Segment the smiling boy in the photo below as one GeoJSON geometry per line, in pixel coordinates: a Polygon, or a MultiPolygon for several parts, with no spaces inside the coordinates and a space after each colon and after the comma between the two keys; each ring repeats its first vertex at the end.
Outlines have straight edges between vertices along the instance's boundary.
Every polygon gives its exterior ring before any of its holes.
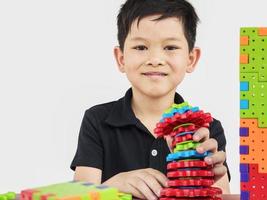
{"type": "MultiPolygon", "coordinates": [[[[174,103],[183,103],[183,98],[176,91],[177,87],[182,81],[186,73],[193,73],[200,56],[200,48],[194,47],[198,17],[192,5],[184,0],[127,0],[122,6],[118,18],[118,34],[119,46],[114,48],[114,54],[120,72],[125,73],[131,84],[131,88],[126,93],[124,97],[116,101],[94,106],[86,111],[83,120],[80,131],[77,151],[71,166],[75,173],[75,180],[89,181],[95,183],[101,183],[118,188],[122,192],[130,193],[139,198],[157,199],[160,189],[167,186],[165,155],[170,153],[170,139],[165,140],[156,137],[153,131],[163,112],[174,103]]],[[[225,159],[225,148],[226,142],[223,129],[219,121],[214,119],[209,129],[201,127],[194,135],[194,140],[204,142],[196,149],[200,154],[207,150],[212,151],[214,155],[204,158],[206,162],[213,166],[216,181],[215,185],[221,188],[224,193],[229,193],[229,183],[230,175],[225,159]]]]}

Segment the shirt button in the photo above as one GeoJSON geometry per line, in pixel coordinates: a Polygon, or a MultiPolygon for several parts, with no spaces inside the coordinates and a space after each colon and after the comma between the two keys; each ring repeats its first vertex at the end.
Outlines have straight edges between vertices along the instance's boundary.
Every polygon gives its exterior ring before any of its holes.
{"type": "Polygon", "coordinates": [[[157,156],[157,150],[155,149],[153,149],[151,153],[153,157],[154,155],[154,157],[157,156]]]}

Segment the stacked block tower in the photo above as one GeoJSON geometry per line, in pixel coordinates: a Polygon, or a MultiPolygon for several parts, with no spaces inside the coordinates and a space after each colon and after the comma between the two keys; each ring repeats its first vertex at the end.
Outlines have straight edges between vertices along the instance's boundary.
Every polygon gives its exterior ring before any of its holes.
{"type": "Polygon", "coordinates": [[[45,186],[32,189],[23,190],[20,194],[20,200],[112,200],[132,200],[132,196],[127,194],[119,193],[117,189],[110,187],[102,185],[95,185],[91,183],[83,182],[78,182],[72,181],[70,182],[62,183],[45,186]]]}
{"type": "Polygon", "coordinates": [[[243,200],[256,199],[267,200],[267,119],[267,43],[267,28],[241,28],[240,35],[240,160],[241,190],[241,199],[243,200]]]}
{"type": "Polygon", "coordinates": [[[204,200],[220,200],[221,189],[211,186],[214,182],[214,174],[212,170],[212,166],[208,166],[204,160],[205,157],[211,154],[210,152],[204,152],[203,154],[199,154],[196,150],[196,148],[200,143],[193,141],[193,135],[198,128],[203,127],[209,127],[209,123],[213,120],[209,113],[205,113],[197,107],[193,107],[185,103],[179,104],[173,104],[171,108],[166,111],[159,123],[158,122],[154,131],[158,137],[164,137],[168,136],[172,137],[172,153],[169,154],[166,159],[168,163],[167,166],[168,188],[163,188],[161,191],[161,200],[179,200],[194,199],[196,198],[204,200]]]}

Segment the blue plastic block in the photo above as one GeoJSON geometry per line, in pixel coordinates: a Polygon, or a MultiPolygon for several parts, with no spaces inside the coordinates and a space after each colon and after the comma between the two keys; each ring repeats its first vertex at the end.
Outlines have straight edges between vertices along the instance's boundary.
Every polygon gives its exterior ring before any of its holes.
{"type": "Polygon", "coordinates": [[[245,145],[240,145],[240,154],[242,155],[246,154],[245,155],[249,154],[249,146],[245,145]]]}
{"type": "Polygon", "coordinates": [[[245,127],[240,127],[240,136],[246,136],[244,137],[249,136],[249,128],[245,127]]]}
{"type": "Polygon", "coordinates": [[[240,163],[240,172],[243,173],[249,173],[249,164],[240,163]]]}
{"type": "Polygon", "coordinates": [[[166,113],[165,112],[162,116],[161,122],[162,121],[166,118],[168,118],[172,117],[177,113],[182,114],[190,110],[193,112],[195,112],[199,111],[199,107],[191,107],[191,108],[188,106],[184,106],[184,107],[177,109],[179,108],[173,108],[170,112],[166,113]]]}
{"type": "Polygon", "coordinates": [[[177,133],[175,137],[180,136],[182,136],[188,134],[194,134],[196,132],[190,131],[186,132],[183,132],[178,134],[177,133]]]}
{"type": "Polygon", "coordinates": [[[212,154],[213,153],[208,152],[202,153],[204,154],[200,154],[195,150],[187,150],[189,151],[184,151],[168,154],[167,159],[166,157],[167,162],[168,162],[181,159],[190,159],[199,158],[203,158],[212,154]]]}
{"type": "Polygon", "coordinates": [[[240,91],[248,91],[249,89],[249,82],[240,82],[240,91]]]}
{"type": "Polygon", "coordinates": [[[240,100],[240,109],[249,109],[249,101],[247,100],[240,100]]]}
{"type": "Polygon", "coordinates": [[[249,200],[249,192],[247,191],[241,191],[241,195],[240,199],[243,200],[249,200]]]}
{"type": "Polygon", "coordinates": [[[249,173],[241,173],[240,176],[240,181],[243,182],[248,182],[249,180],[249,173]]]}

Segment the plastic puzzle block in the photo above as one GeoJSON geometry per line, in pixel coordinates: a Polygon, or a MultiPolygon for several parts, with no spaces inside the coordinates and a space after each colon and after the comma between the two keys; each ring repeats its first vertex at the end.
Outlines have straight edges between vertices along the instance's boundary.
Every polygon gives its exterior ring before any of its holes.
{"type": "Polygon", "coordinates": [[[249,199],[254,200],[259,200],[259,199],[263,200],[267,199],[267,195],[266,191],[267,185],[267,173],[259,173],[258,170],[258,164],[249,164],[249,168],[248,181],[242,182],[241,183],[241,191],[246,192],[249,197],[249,199]]]}
{"type": "Polygon", "coordinates": [[[209,152],[199,153],[195,150],[186,150],[188,151],[184,151],[173,153],[168,154],[167,159],[166,157],[167,162],[173,161],[175,160],[186,159],[190,158],[192,159],[199,158],[203,158],[212,154],[209,152]]]}
{"type": "Polygon", "coordinates": [[[249,154],[249,146],[244,145],[242,146],[241,144],[240,149],[240,154],[249,154]]]}
{"type": "Polygon", "coordinates": [[[205,179],[199,178],[197,179],[184,179],[172,180],[168,181],[168,185],[169,187],[186,186],[201,186],[208,187],[214,184],[214,180],[212,179],[205,179]]]}
{"type": "Polygon", "coordinates": [[[186,177],[212,177],[214,176],[214,172],[211,170],[175,170],[177,171],[173,171],[167,172],[167,177],[169,178],[186,177]]]}
{"type": "Polygon", "coordinates": [[[219,188],[213,187],[214,188],[210,188],[192,189],[181,189],[165,188],[161,190],[161,196],[164,197],[214,197],[218,195],[222,194],[222,192],[219,188]]]}
{"type": "Polygon", "coordinates": [[[214,174],[211,166],[206,164],[202,159],[211,154],[210,152],[206,152],[200,155],[195,149],[201,143],[193,141],[193,135],[198,128],[203,127],[209,127],[209,124],[212,120],[210,113],[205,113],[197,107],[193,107],[186,103],[184,104],[176,104],[174,105],[164,113],[162,118],[154,130],[155,134],[159,137],[164,137],[169,136],[173,139],[172,144],[172,149],[174,153],[169,154],[166,159],[168,163],[167,168],[167,177],[170,178],[168,184],[169,188],[165,188],[161,191],[161,195],[160,199],[170,200],[173,199],[194,199],[194,197],[198,197],[198,199],[215,199],[219,200],[222,199],[216,195],[221,194],[221,189],[212,187],[214,180],[214,174]],[[212,193],[218,189],[217,193],[212,193]]]}
{"type": "Polygon", "coordinates": [[[12,192],[6,192],[8,193],[0,194],[0,200],[12,200],[16,198],[16,193],[12,192]]]}
{"type": "Polygon", "coordinates": [[[179,136],[177,136],[173,139],[172,143],[172,147],[175,147],[177,143],[184,142],[185,141],[192,140],[193,139],[193,135],[190,133],[185,135],[179,136]]]}
{"type": "Polygon", "coordinates": [[[267,175],[267,149],[266,145],[267,139],[267,96],[266,92],[267,84],[267,28],[265,27],[256,28],[255,26],[250,28],[241,28],[240,33],[240,129],[239,133],[240,137],[240,168],[241,200],[262,199],[267,199],[266,189],[267,187],[266,183],[267,175]]]}
{"type": "Polygon", "coordinates": [[[187,141],[180,143],[176,144],[176,146],[173,151],[174,151],[174,153],[181,151],[183,151],[193,149],[197,149],[195,148],[201,144],[199,142],[195,142],[192,140],[188,141],[187,141]]]}
{"type": "Polygon", "coordinates": [[[249,136],[249,128],[247,127],[240,127],[240,136],[244,136],[245,137],[249,136]]]}
{"type": "Polygon", "coordinates": [[[173,170],[181,168],[191,168],[189,167],[193,168],[197,167],[198,168],[205,168],[209,167],[205,161],[199,160],[180,160],[182,161],[175,162],[171,162],[167,164],[167,170],[173,170]]]}
{"type": "Polygon", "coordinates": [[[131,195],[121,193],[120,194],[116,188],[114,188],[102,185],[96,185],[89,183],[83,182],[79,182],[71,181],[71,182],[55,184],[37,188],[25,190],[21,191],[20,196],[20,200],[108,200],[112,199],[117,200],[130,200],[132,199],[131,195]]]}
{"type": "MultiPolygon", "coordinates": [[[[185,198],[179,198],[173,197],[175,198],[169,197],[162,197],[164,198],[159,198],[159,200],[193,200],[197,199],[193,197],[194,198],[187,197],[189,198],[183,197],[185,198]]],[[[202,198],[198,197],[197,200],[222,200],[222,198],[218,197],[200,197],[202,198]]]]}
{"type": "Polygon", "coordinates": [[[258,127],[258,120],[256,119],[241,119],[240,122],[240,127],[244,127],[247,128],[249,136],[241,136],[240,139],[240,145],[243,146],[249,146],[249,150],[248,154],[241,154],[240,157],[240,163],[245,163],[245,164],[249,163],[254,164],[259,164],[259,172],[262,173],[267,173],[267,144],[266,146],[267,138],[267,128],[262,128],[258,127]]]}

